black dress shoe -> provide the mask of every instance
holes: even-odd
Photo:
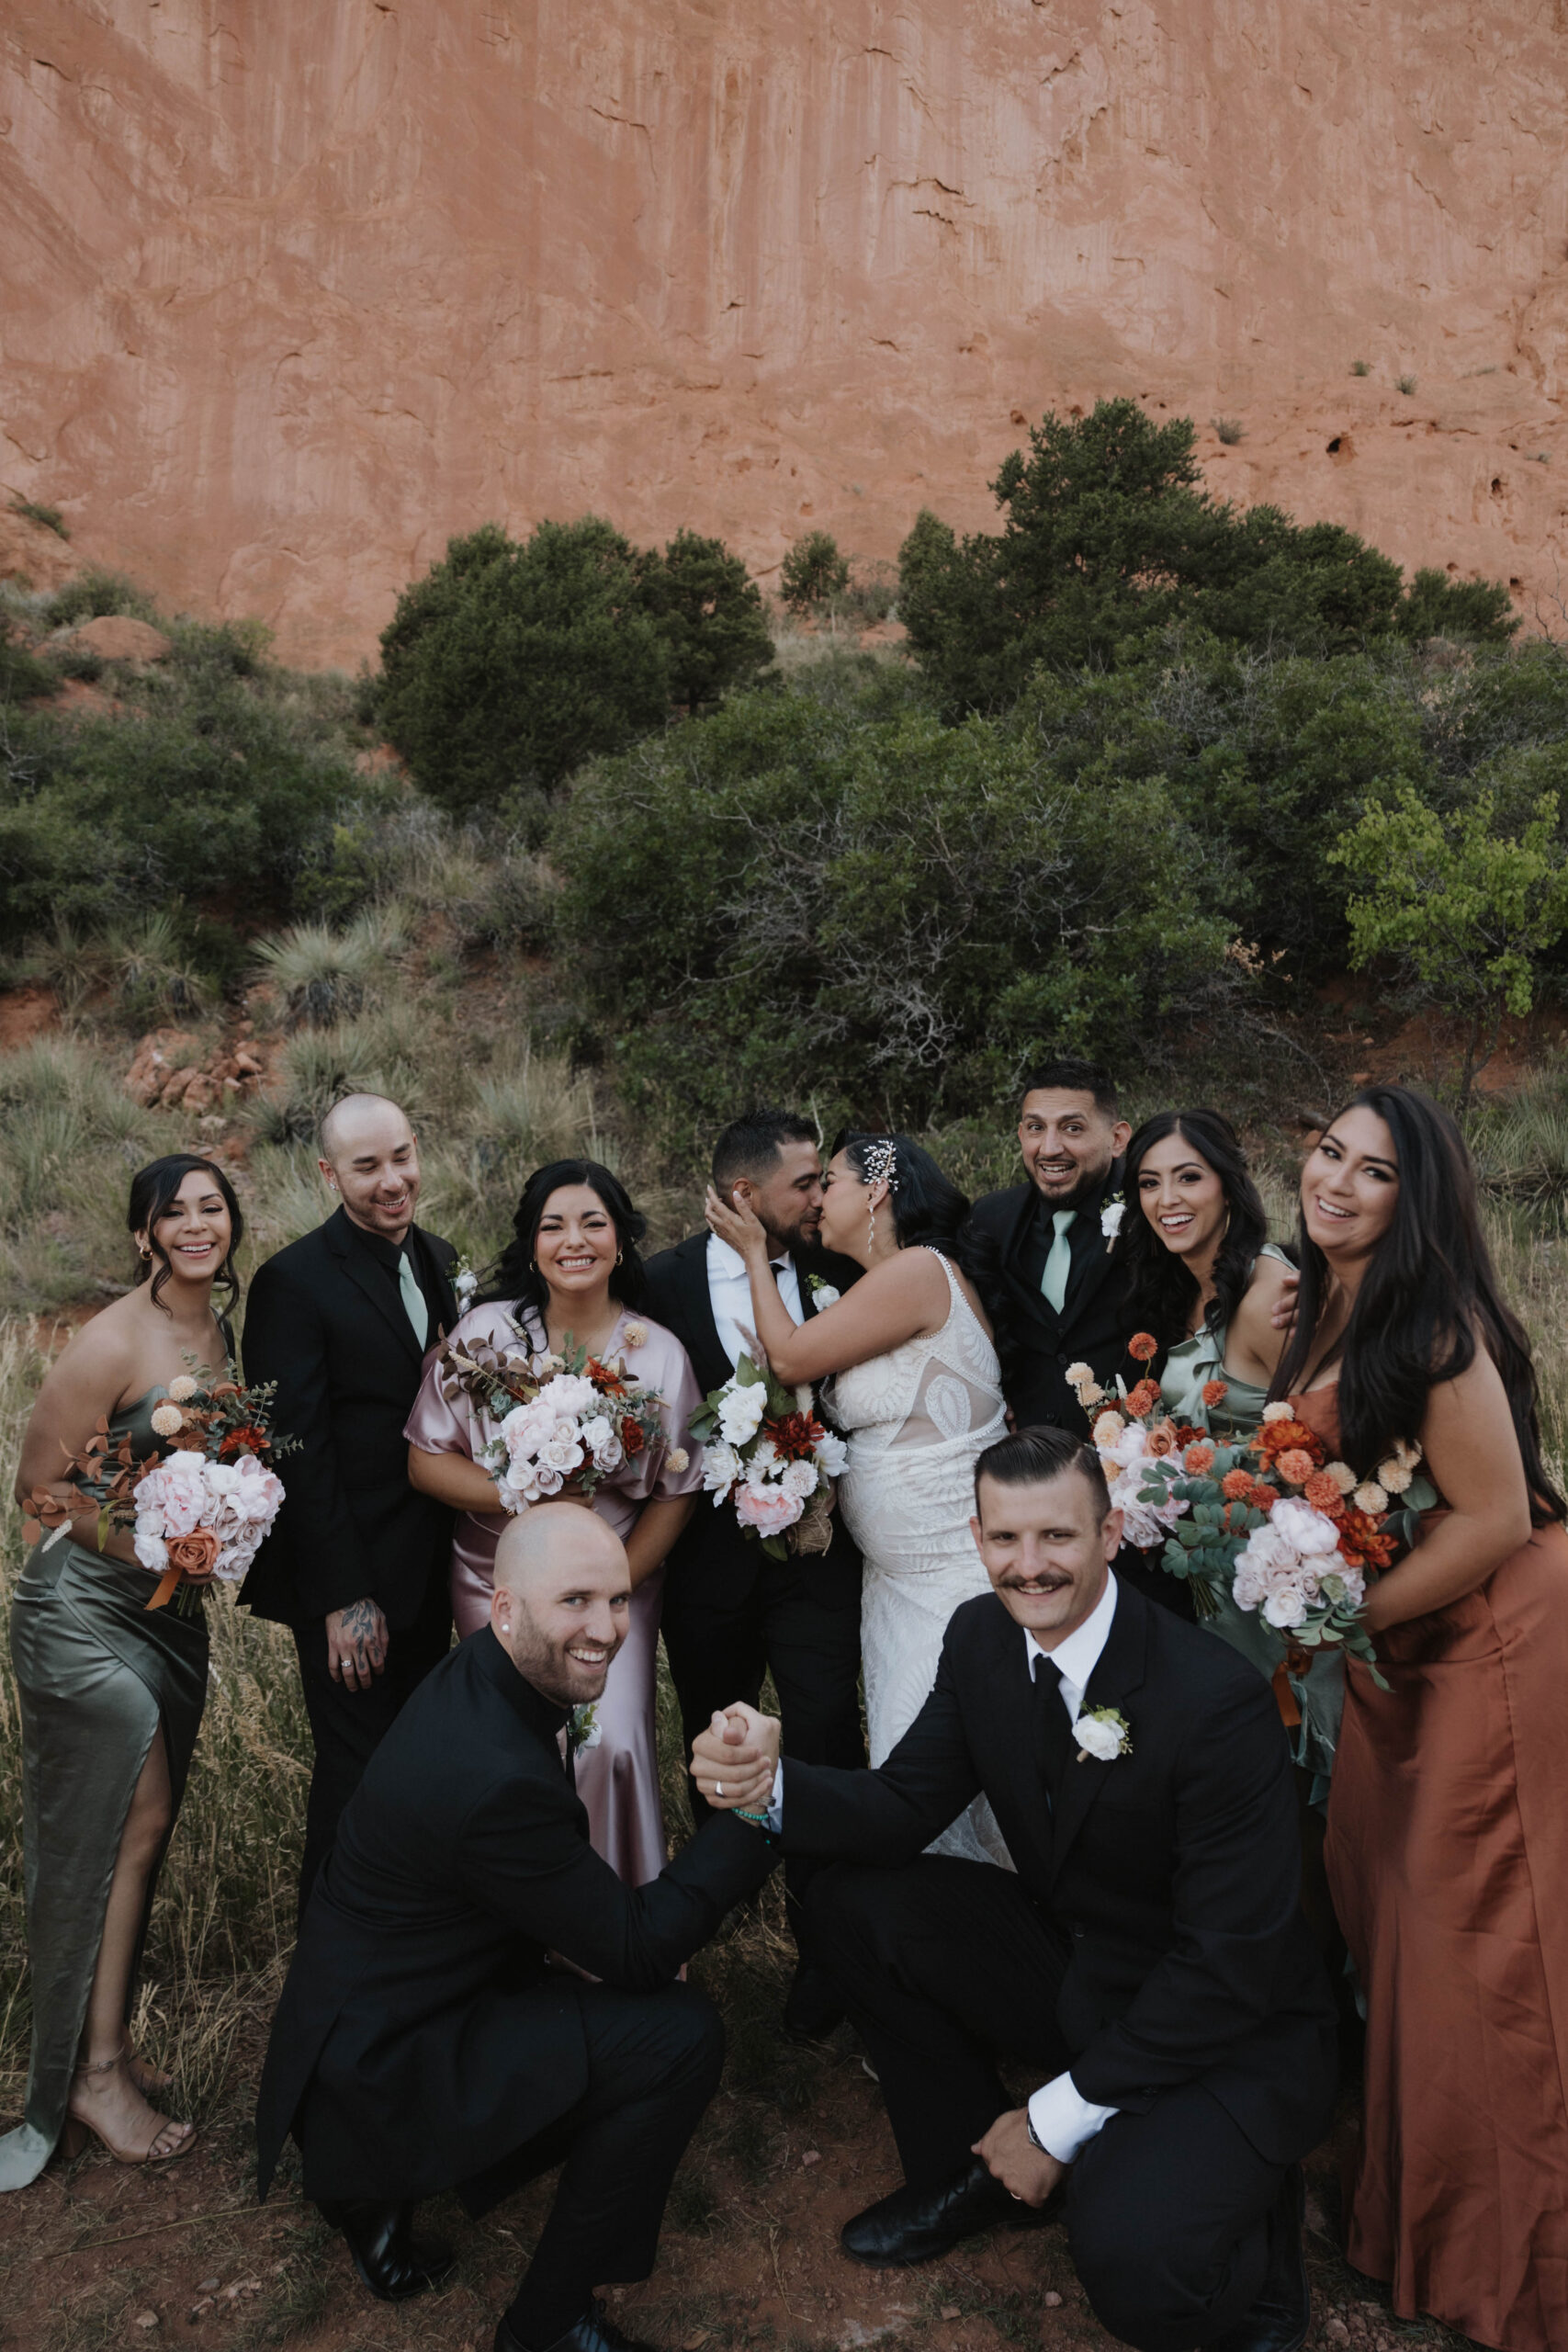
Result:
[[[410,2206],[362,2200],[320,2205],[323,2218],[342,2233],[360,2279],[374,2296],[388,2301],[402,2301],[443,2284],[454,2267],[449,2248],[413,2242],[409,2235]]]
[[[847,2012],[834,1979],[824,1969],[804,1962],[798,1965],[784,2007],[783,2024],[786,2038],[798,2044],[824,2041],[843,2020]]]
[[[1304,2183],[1300,2165],[1289,2167],[1269,2222],[1269,2262],[1261,2293],[1241,2322],[1212,2343],[1208,2352],[1301,2352],[1311,2325],[1311,2296],[1303,2249]]]
[[[939,2187],[923,2189],[905,2188],[882,2199],[851,2220],[840,2232],[841,2248],[853,2259],[875,2267],[913,2265],[939,2256],[967,2237],[997,2226],[1029,2227],[1053,2217],[1059,2205],[1059,2191],[1038,2209],[1013,2198],[977,2157],[963,2172]]]
[[[549,2346],[542,2347],[528,2346],[515,2335],[504,2314],[498,2324],[493,2342],[493,2352],[655,2352],[655,2347],[627,2336],[607,2315],[604,2300],[595,2296],[581,2319]]]

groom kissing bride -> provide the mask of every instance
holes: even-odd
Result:
[[[1269,1689],[1224,1647],[1118,1583],[1111,1568],[1122,1533],[1096,1454],[1069,1431],[1034,1427],[995,1443],[976,1462],[974,1532],[994,1589],[955,1611],[926,1706],[879,1769],[855,1771],[779,1759],[778,1725],[750,1708],[730,1708],[696,1742],[692,1770],[710,1804],[763,1815],[785,1851],[833,1863],[812,1878],[805,1921],[812,1958],[834,1976],[880,2080],[907,2184],[843,2226],[844,2252],[877,2267],[920,2262],[998,2222],[1024,2223],[1061,2199],[1079,2279],[1100,2323],[1140,2352],[1295,2352],[1309,2330],[1300,2161],[1328,2129],[1335,2090],[1335,2023],[1330,1994],[1298,1905],[1299,1842],[1289,1754]],[[923,1849],[982,1792],[993,1807],[1017,1871]],[[1032,2066],[1037,2086],[1021,2105],[1002,2088],[998,2058]]]

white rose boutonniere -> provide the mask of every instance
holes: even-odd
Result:
[[[597,1719],[597,1702],[581,1705],[571,1711],[567,1732],[568,1743],[574,1754],[593,1748],[599,1745],[604,1735]]]
[[[824,1311],[840,1301],[841,1294],[838,1288],[815,1272],[807,1275],[807,1284],[818,1310]]]
[[[450,1271],[449,1277],[460,1315],[467,1311],[479,1287],[479,1278],[469,1263],[465,1253],[456,1261]]]
[[[1100,1228],[1108,1245],[1113,1244],[1118,1237],[1125,1213],[1125,1204],[1122,1194],[1117,1194],[1103,1205],[1100,1214]]]
[[[1110,1761],[1132,1752],[1130,1726],[1118,1710],[1108,1706],[1079,1714],[1074,1728],[1078,1746],[1077,1761],[1093,1760]]]

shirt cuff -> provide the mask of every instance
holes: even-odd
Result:
[[[1089,2102],[1077,2091],[1069,2072],[1065,2072],[1035,2091],[1027,2105],[1034,2134],[1049,2154],[1064,2164],[1071,2164],[1117,2109]]]
[[[782,1758],[775,1769],[774,1780],[766,1815],[766,1825],[770,1832],[776,1836],[782,1834],[783,1770]]]

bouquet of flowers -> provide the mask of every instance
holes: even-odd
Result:
[[[1145,1547],[1163,1540],[1162,1566],[1188,1584],[1200,1617],[1215,1615],[1227,1594],[1240,1611],[1256,1612],[1280,1637],[1280,1663],[1300,1673],[1307,1650],[1337,1644],[1376,1670],[1372,1645],[1360,1619],[1368,1577],[1382,1572],[1415,1537],[1420,1514],[1438,1499],[1428,1482],[1416,1476],[1420,1446],[1400,1442],[1371,1480],[1359,1481],[1347,1464],[1327,1461],[1322,1440],[1281,1401],[1267,1406],[1256,1434],[1224,1443],[1162,1413],[1158,1385],[1145,1377],[1116,1397],[1087,1395],[1093,1376],[1077,1365],[1068,1372],[1087,1409],[1100,1406],[1090,1434],[1108,1473],[1113,1504],[1126,1510],[1128,1539]],[[1140,1333],[1129,1349],[1136,1361],[1152,1361],[1158,1343]],[[1226,1384],[1216,1378],[1201,1392],[1206,1408],[1223,1402]]]
[[[605,1362],[576,1347],[562,1354],[533,1351],[525,1334],[513,1323],[520,1349],[499,1349],[485,1342],[463,1347],[449,1341],[441,1351],[444,1392],[449,1401],[464,1393],[493,1426],[493,1434],[476,1458],[493,1475],[503,1509],[514,1515],[532,1503],[565,1495],[588,1497],[626,1461],[666,1446],[659,1393],[629,1378],[620,1359]],[[647,1336],[643,1326],[628,1324],[626,1341],[635,1349]],[[678,1447],[668,1453],[671,1468],[682,1471],[690,1457]]]
[[[730,1379],[710,1394],[691,1426],[704,1441],[705,1490],[712,1494],[716,1510],[733,1496],[737,1518],[746,1533],[756,1536],[771,1557],[825,1552],[831,1540],[832,1480],[843,1472],[848,1455],[842,1440],[818,1419],[809,1386],[791,1390],[743,1352]]]
[[[169,1448],[137,1461],[129,1437],[109,1455],[107,1420],[69,1465],[69,1476],[100,1494],[99,1543],[112,1530],[131,1530],[137,1559],[161,1579],[146,1606],[154,1610],[217,1581],[243,1581],[285,1498],[285,1487],[272,1465],[297,1442],[276,1435],[271,1425],[273,1384],[247,1387],[232,1380],[212,1383],[206,1368],[193,1365],[192,1373],[177,1377],[150,1415],[152,1430]],[[36,1535],[46,1523],[58,1532],[72,1517],[71,1504],[40,1488],[30,1498]]]

